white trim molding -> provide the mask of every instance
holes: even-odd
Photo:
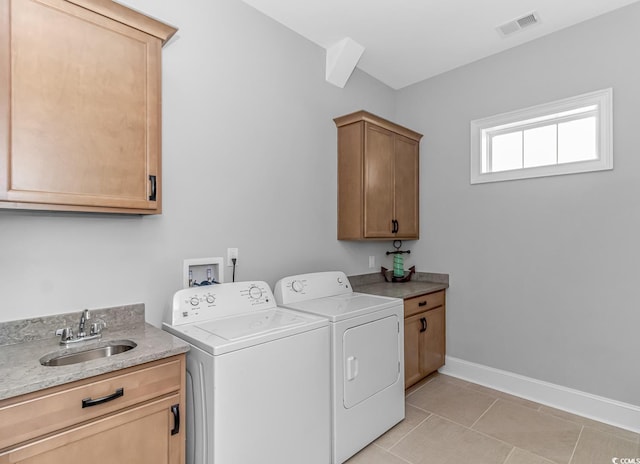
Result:
[[[440,373],[465,380],[575,414],[591,419],[635,432],[640,434],[640,407],[630,404],[599,396],[506,371],[452,357],[446,356],[446,365],[439,369]]]

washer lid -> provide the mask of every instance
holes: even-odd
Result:
[[[404,304],[402,299],[377,296],[355,292],[353,293],[333,296],[298,302],[294,304],[285,305],[286,307],[328,318],[331,322],[335,322],[371,313],[389,308],[395,306]]]
[[[231,341],[259,335],[268,332],[296,326],[308,323],[308,319],[302,315],[291,312],[286,312],[276,309],[271,310],[267,310],[234,317],[224,318],[216,321],[212,321],[196,324],[199,328],[211,334]]]
[[[214,355],[219,355],[312,330],[328,325],[328,320],[308,314],[302,314],[279,307],[274,309],[263,310],[208,321],[176,326],[163,324],[164,329],[207,352]]]

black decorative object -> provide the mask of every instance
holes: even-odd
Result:
[[[400,249],[402,245],[402,240],[394,240],[393,245],[396,250],[391,252],[387,251],[386,255],[394,254],[393,261],[394,267],[392,271],[391,271],[381,266],[381,272],[387,282],[407,282],[411,280],[411,275],[415,273],[415,266],[413,266],[407,271],[404,270],[403,265],[403,254],[410,254],[410,250],[402,251]]]

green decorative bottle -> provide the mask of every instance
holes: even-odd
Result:
[[[394,253],[393,264],[393,276],[396,278],[400,278],[404,277],[404,273],[403,260],[402,254],[398,253],[396,253],[395,255]]]

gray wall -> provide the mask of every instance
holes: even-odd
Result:
[[[451,273],[451,287],[448,294],[448,351],[453,356],[639,405],[637,356],[640,351],[640,312],[636,300],[640,232],[639,133],[640,82],[637,46],[640,41],[640,5],[635,5],[396,92],[357,70],[344,90],[324,82],[324,51],[237,0],[190,1],[187,9],[177,1],[129,0],[129,5],[180,27],[177,37],[163,49],[164,103],[163,148],[164,214],[154,217],[0,211],[0,321],[137,302],[147,304],[147,319],[158,326],[174,292],[182,285],[182,259],[225,255],[227,246],[240,248],[238,280],[261,279],[273,284],[281,275],[339,268],[351,274],[369,272],[367,255],[376,255],[377,265],[390,263],[383,253],[391,243],[344,243],[336,241],[336,132],[331,118],[363,108],[423,132],[421,167],[421,241],[406,244],[413,251],[407,266],[417,263],[419,270]],[[469,182],[469,120],[610,86],[614,88],[614,171],[472,186]]]
[[[421,240],[414,245],[421,269],[445,270],[451,274],[451,287],[448,294],[448,355],[619,400],[640,406],[638,356],[640,352],[638,289],[640,254],[640,113],[640,64],[637,51],[640,40],[640,3],[626,8],[488,58],[402,90],[398,94],[397,121],[423,133],[421,163]],[[614,87],[614,171],[475,185],[469,183],[469,122],[475,119],[608,87]]]
[[[164,214],[154,217],[0,211],[0,321],[137,302],[147,303],[147,320],[158,326],[173,294],[182,284],[182,263],[185,258],[226,256],[226,247],[239,247],[238,280],[261,279],[273,285],[278,278],[296,273],[340,268],[349,273],[368,272],[368,254],[382,256],[383,244],[340,243],[336,238],[336,131],[332,118],[364,108],[392,119],[395,112],[395,92],[358,70],[343,90],[324,82],[324,50],[236,0],[190,1],[188,9],[180,2],[160,2],[153,0],[129,0],[131,6],[179,27],[178,35],[163,50],[163,151]]]

